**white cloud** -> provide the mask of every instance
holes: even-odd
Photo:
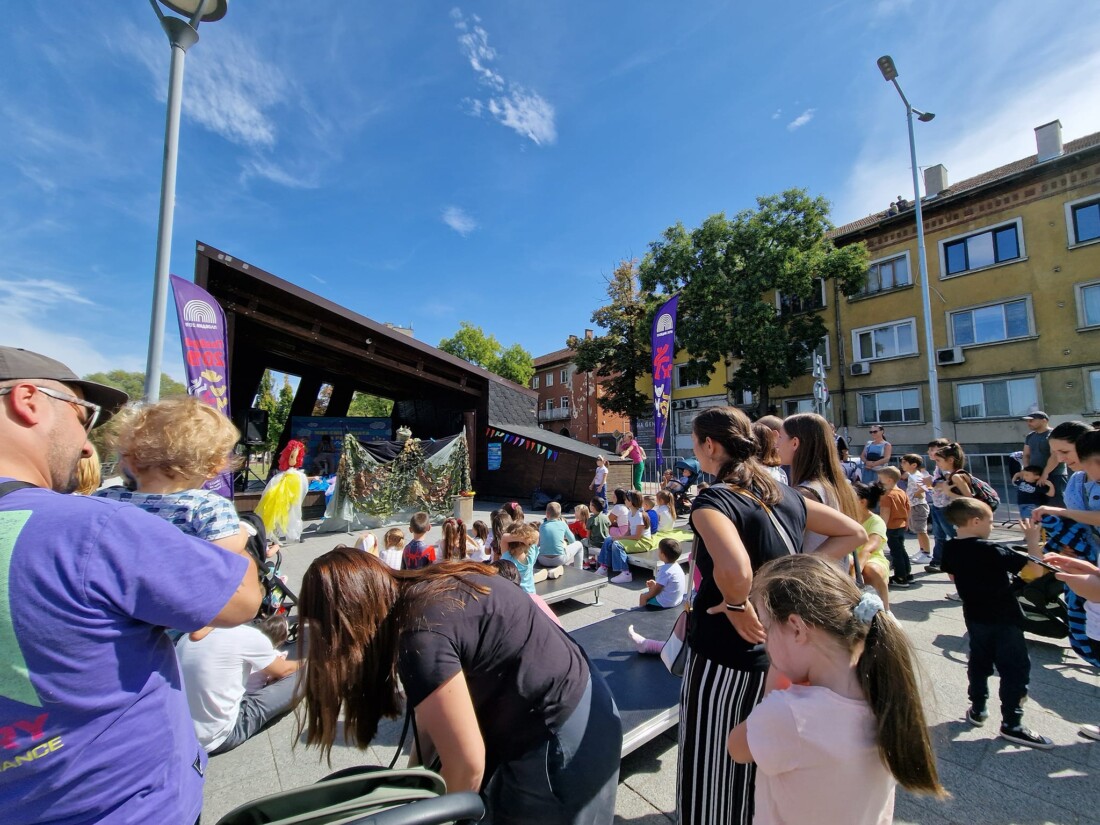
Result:
[[[211,30],[210,43],[190,53],[186,65],[185,84],[182,105],[186,116],[233,143],[249,147],[273,147],[276,142],[276,120],[271,110],[288,100],[291,85],[277,64],[262,59],[247,39],[232,32]],[[166,101],[169,57],[162,38],[156,38],[131,27],[121,38],[122,48],[141,61],[154,76],[154,95],[161,101]]]
[[[775,111],[771,117],[771,119],[776,120],[780,118],[782,113],[782,109],[780,108]]]
[[[813,118],[816,111],[816,108],[808,108],[792,121],[787,124],[787,128],[790,132],[798,129],[810,122]]]
[[[449,227],[464,237],[478,227],[478,225],[474,218],[459,207],[453,206],[446,206],[442,213],[442,221]]]
[[[267,159],[254,158],[243,161],[240,182],[245,185],[251,178],[262,178],[289,188],[302,189],[315,189],[320,185],[316,175],[299,176],[292,173],[281,166]]]
[[[1095,106],[1095,78],[1100,71],[1100,51],[1070,62],[1056,61],[1047,72],[1024,68],[1022,79],[999,64],[967,88],[962,98],[944,91],[940,97],[953,105],[928,124],[915,123],[918,161],[922,167],[943,163],[949,170],[949,182],[957,182],[1036,153],[1033,127],[1060,118],[1066,142],[1100,130],[1100,107]],[[834,212],[837,223],[841,224],[885,209],[900,192],[912,199],[912,183],[904,108],[891,89],[886,87],[881,101],[871,114],[860,154],[853,165]]]
[[[486,101],[469,98],[463,100],[468,114],[478,118],[486,110],[496,120],[539,145],[549,145],[556,142],[555,109],[542,95],[517,83],[506,80],[503,75],[490,65],[497,58],[497,53],[489,44],[487,31],[480,25],[480,18],[472,14],[468,20],[458,7],[451,9],[450,15],[459,34],[458,42],[471,67],[477,75],[480,84],[489,88],[493,92]]]

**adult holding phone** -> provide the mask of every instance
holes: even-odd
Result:
[[[755,765],[734,763],[725,751],[728,732],[741,723],[763,696],[769,661],[764,651],[765,631],[748,598],[755,570],[768,561],[798,551],[805,528],[826,536],[817,552],[831,559],[841,560],[866,541],[866,533],[857,522],[816,501],[804,500],[795,489],[779,484],[756,457],[757,447],[748,417],[736,407],[721,407],[703,410],[693,421],[692,443],[702,471],[714,475],[718,482],[696,496],[689,521],[695,534],[694,553],[700,580],[689,629],[690,653],[681,690],[677,809],[680,825],[748,825],[753,818]]]
[[[427,765],[437,757],[449,791],[480,791],[486,803],[487,820],[499,825],[610,823],[613,818],[622,740],[621,721],[607,685],[576,643],[549,620],[524,591],[475,562],[445,562],[417,571],[395,572],[369,554],[340,546],[314,560],[304,576],[298,611],[308,627],[304,688],[305,711],[299,723],[308,743],[328,753],[335,742],[341,711],[345,740],[365,749],[374,737],[380,718],[398,716],[402,705],[398,676],[415,721],[418,751]]]

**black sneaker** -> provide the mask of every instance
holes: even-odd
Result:
[[[1036,749],[1047,750],[1054,748],[1052,740],[1036,733],[1022,726],[1008,727],[1002,725],[999,733],[1000,737],[1016,744]]]
[[[896,576],[894,576],[889,579],[889,586],[903,588],[908,588],[911,583],[909,579]]]
[[[938,573],[942,572],[941,567],[934,563],[932,563],[925,566],[925,572],[930,573]]]
[[[965,715],[966,721],[971,725],[977,727],[983,726],[988,718],[988,711],[976,711],[972,705],[967,711]]]

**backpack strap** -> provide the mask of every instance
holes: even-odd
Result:
[[[23,481],[14,480],[9,482],[0,483],[0,499],[10,493],[23,488],[33,488],[37,486]]]

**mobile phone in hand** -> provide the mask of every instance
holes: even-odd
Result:
[[[1032,562],[1048,570],[1055,572],[1062,572],[1060,569],[1048,563],[1041,558],[1027,553],[1027,558]]]

